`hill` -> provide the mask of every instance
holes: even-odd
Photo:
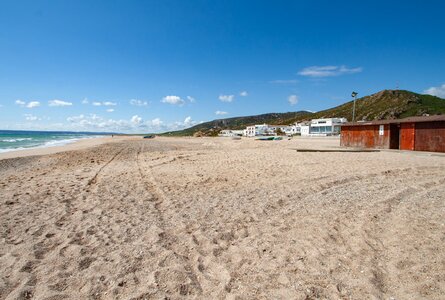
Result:
[[[445,100],[435,96],[419,94],[404,90],[384,90],[377,93],[357,99],[356,104],[356,120],[375,120],[403,118],[413,116],[445,114]],[[252,116],[238,117],[214,120],[200,124],[184,130],[164,133],[164,135],[186,136],[190,136],[197,133],[210,136],[215,135],[222,129],[242,129],[250,125],[266,123],[271,124],[291,124],[296,122],[318,118],[344,117],[352,121],[352,116],[353,100],[339,106],[314,113],[305,111],[281,113],[272,113]]]
[[[413,92],[402,90],[384,90],[372,95],[363,97],[356,101],[356,120],[371,120],[394,119],[415,116],[420,116],[424,114],[429,114],[433,115],[440,114],[445,114],[445,100],[434,96],[418,94]],[[333,117],[344,117],[352,121],[352,116],[353,100],[342,105],[333,108],[318,112],[313,115],[314,118]]]

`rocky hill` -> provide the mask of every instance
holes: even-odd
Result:
[[[384,90],[377,93],[357,99],[356,104],[356,120],[370,120],[395,119],[413,116],[445,114],[445,100],[435,96],[418,94],[413,92],[402,90]],[[344,117],[352,121],[352,114],[353,100],[339,106],[314,113],[305,111],[281,113],[271,113],[259,115],[214,120],[200,124],[184,130],[164,133],[164,135],[186,136],[199,135],[208,136],[217,135],[220,130],[225,129],[242,129],[250,125],[266,123],[271,124],[291,124],[296,122],[318,118]]]

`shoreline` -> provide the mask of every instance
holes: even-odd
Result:
[[[0,160],[31,156],[45,155],[68,151],[87,149],[88,148],[98,146],[107,143],[118,142],[124,140],[132,139],[136,139],[138,137],[124,136],[117,136],[113,137],[109,136],[103,137],[96,137],[84,138],[62,145],[56,146],[38,147],[26,149],[13,150],[11,151],[0,153]]]

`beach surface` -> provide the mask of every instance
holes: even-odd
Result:
[[[31,152],[29,156],[12,158],[13,153],[1,154],[0,166],[0,299],[319,299],[443,299],[445,290],[445,156],[424,153],[389,151],[368,153],[338,152],[297,152],[296,149],[339,149],[339,140],[334,138],[297,139],[277,141],[234,140],[227,138],[158,138],[146,140],[133,137],[102,141],[93,139],[85,142],[95,143],[55,153]]]

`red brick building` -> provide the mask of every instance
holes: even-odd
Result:
[[[439,115],[437,116],[432,116],[412,117],[403,119],[348,123],[344,124],[341,128],[341,146],[367,148],[392,149],[440,152],[445,152],[445,115]]]

